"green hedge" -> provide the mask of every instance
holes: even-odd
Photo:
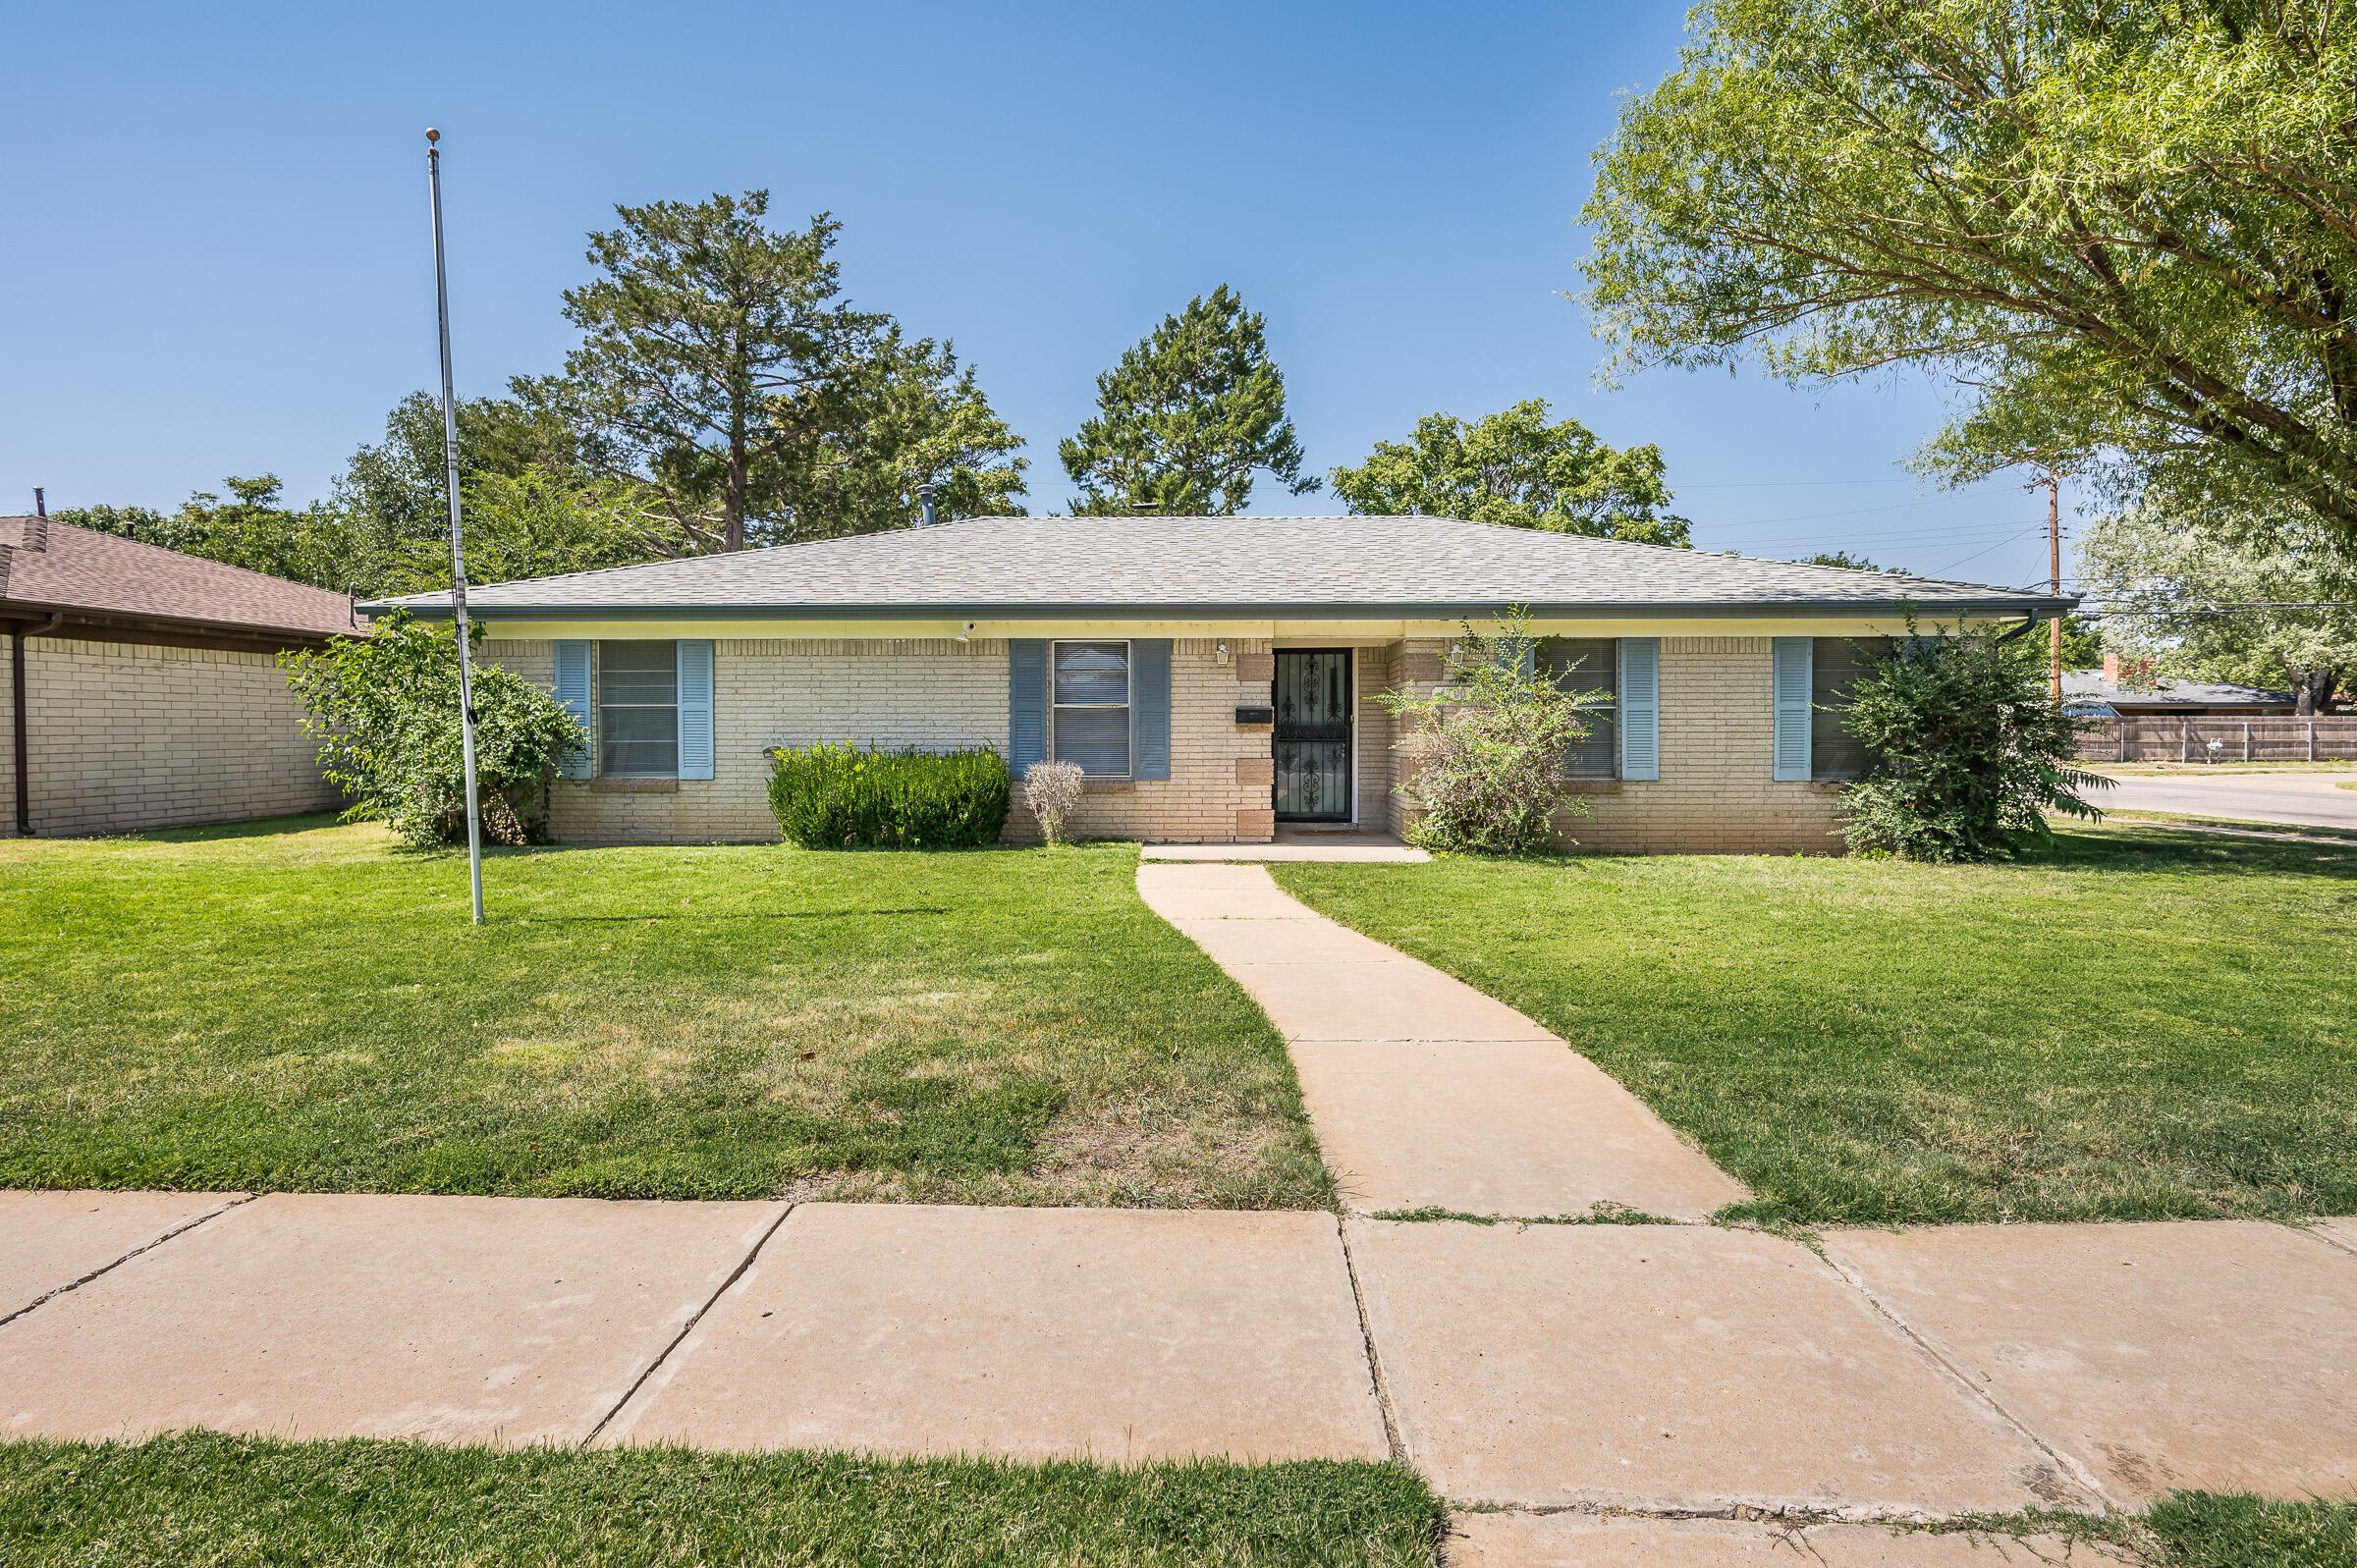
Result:
[[[803,848],[886,847],[929,849],[983,846],[997,842],[1010,808],[1011,780],[1006,761],[988,747],[941,753],[825,743],[774,749],[769,796],[784,838]]]

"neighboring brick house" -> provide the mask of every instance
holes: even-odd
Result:
[[[347,596],[35,516],[0,516],[0,628],[9,662],[0,699],[0,832],[45,836],[92,835],[222,822],[327,808],[339,804],[339,793],[322,780],[297,704],[275,665],[276,653],[360,628]]]
[[[552,689],[592,730],[591,757],[554,791],[551,832],[562,841],[652,842],[775,837],[765,794],[768,747],[820,740],[999,748],[1018,773],[1045,756],[1077,760],[1090,777],[1074,829],[1087,836],[1181,840],[1269,840],[1282,824],[1398,831],[1403,824],[1394,785],[1415,763],[1376,697],[1387,689],[1435,689],[1461,626],[1526,606],[1562,678],[1617,692],[1592,740],[1565,764],[1593,815],[1564,824],[1581,846],[1610,850],[1823,850],[1838,846],[1836,783],[1862,760],[1818,705],[1838,692],[1858,640],[1902,632],[1909,605],[1929,622],[2048,617],[2075,601],[2002,589],[1422,517],[999,517],[496,585],[469,594],[489,654]],[[447,595],[393,601],[423,615],[449,615]],[[1035,835],[1018,802],[1010,838]]]

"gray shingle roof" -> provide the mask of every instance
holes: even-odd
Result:
[[[2152,688],[2139,690],[2108,681],[2100,671],[2064,671],[2061,682],[2066,703],[2099,703],[2146,707],[2282,707],[2296,704],[2296,694],[2287,690],[2258,688],[2232,683],[2162,678]]]
[[[1873,611],[1912,602],[1928,616],[1964,611],[2014,613],[2074,602],[2017,590],[1627,543],[1430,516],[984,517],[938,525],[470,588],[469,609],[490,619],[547,615],[650,616],[666,614],[854,617],[923,614],[982,617],[1154,613],[1167,617],[1455,617],[1523,604],[1542,614],[1735,614],[1785,611]],[[447,593],[386,601],[432,613],[449,609]]]

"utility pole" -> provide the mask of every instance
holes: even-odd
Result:
[[[2050,552],[2050,588],[2056,597],[2060,596],[2061,566],[2058,497],[2060,473],[2050,466],[2043,475],[2025,485],[2025,489],[2043,488],[2047,492]],[[2063,628],[2061,613],[2057,612],[2050,621],[2050,698],[2057,708],[2062,704],[2061,662]]]
[[[469,629],[462,531],[459,452],[455,415],[437,130],[427,129],[428,155],[446,467],[446,489],[453,570],[453,599],[456,626],[472,925],[484,924],[479,810],[470,667]]]

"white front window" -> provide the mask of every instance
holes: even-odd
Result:
[[[1052,758],[1076,764],[1088,775],[1127,777],[1131,767],[1130,653],[1127,641],[1058,641],[1053,648]]]

